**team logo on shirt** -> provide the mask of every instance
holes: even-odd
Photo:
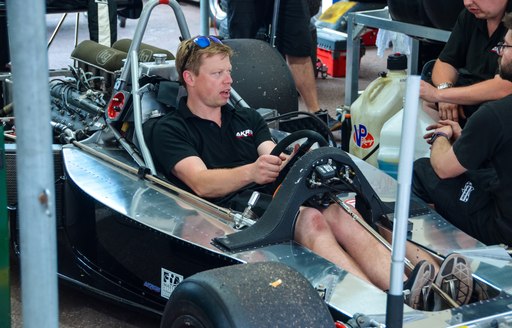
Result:
[[[461,195],[459,199],[461,201],[467,203],[469,200],[471,192],[475,189],[474,188],[471,182],[470,183],[468,180],[462,189]]]
[[[236,137],[238,138],[242,138],[251,137],[253,136],[253,131],[250,129],[246,129],[248,130],[241,131],[236,133]]]

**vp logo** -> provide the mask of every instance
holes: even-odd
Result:
[[[359,147],[364,149],[371,148],[374,144],[375,141],[373,136],[368,132],[368,130],[365,125],[361,124],[357,125],[353,126],[354,131],[353,136],[355,144]]]

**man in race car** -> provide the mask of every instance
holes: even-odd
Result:
[[[417,160],[414,169],[413,190],[420,198],[434,205],[437,211],[458,228],[486,244],[492,245],[499,244],[512,245],[512,196],[510,166],[512,162],[512,110],[512,94],[501,99],[485,103],[468,120],[463,130],[457,122],[450,120],[443,120],[427,128],[430,132],[425,135],[431,144],[431,157]],[[495,50],[499,57],[499,74],[501,79],[512,82],[512,14],[506,14],[503,20],[508,30],[503,41],[497,44]]]
[[[182,42],[176,55],[176,65],[181,80],[187,91],[188,96],[181,98],[177,109],[158,120],[153,127],[153,137],[150,144],[157,169],[176,185],[218,205],[239,210],[245,206],[252,192],[248,186],[263,186],[273,182],[278,176],[285,161],[284,157],[269,155],[275,146],[266,123],[254,109],[234,108],[228,104],[232,82],[230,59],[233,51],[214,36],[199,36]],[[342,268],[384,290],[388,290],[390,281],[390,252],[337,204],[321,209],[302,207],[297,219],[294,238],[299,243]],[[409,280],[405,275],[407,294],[406,301],[411,307],[419,308],[423,301],[422,293],[428,290],[434,276],[434,266],[426,261],[419,262]],[[261,195],[259,203],[268,204],[269,195]]]

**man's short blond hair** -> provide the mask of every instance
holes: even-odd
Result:
[[[179,80],[184,86],[183,73],[185,70],[189,70],[195,75],[199,74],[199,69],[201,65],[203,56],[207,58],[218,54],[227,56],[231,58],[233,54],[233,50],[228,46],[222,43],[215,42],[208,37],[210,41],[209,46],[202,48],[194,42],[195,37],[190,39],[182,41],[179,45],[175,61],[176,66],[179,76]]]

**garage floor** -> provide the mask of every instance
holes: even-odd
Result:
[[[159,327],[159,318],[135,312],[82,293],[69,287],[60,285],[59,293],[60,327]],[[145,36],[143,42],[175,51],[179,41],[168,36],[173,34],[177,29],[171,9],[164,6],[159,6],[155,10],[147,29],[149,35]],[[49,68],[60,68],[72,64],[69,55],[73,48],[75,21],[76,14],[69,14],[49,50]],[[328,77],[324,79],[318,79],[317,84],[319,99],[321,107],[329,110],[334,117],[336,108],[344,103],[344,78],[334,78]],[[378,72],[386,70],[386,60],[376,56],[376,49],[369,48],[362,59],[360,75],[360,89],[364,88],[377,77]],[[12,327],[22,327],[19,270],[16,264],[13,264],[11,277],[12,321]],[[197,4],[182,2],[182,7],[192,35],[199,34],[199,8]],[[125,28],[118,28],[118,39],[131,38],[136,24],[135,20],[128,20]],[[79,34],[79,41],[88,39],[87,18],[80,13]],[[48,38],[50,36],[62,15],[47,15]],[[300,106],[301,110],[305,108],[301,101]],[[213,29],[211,34],[216,34]]]

